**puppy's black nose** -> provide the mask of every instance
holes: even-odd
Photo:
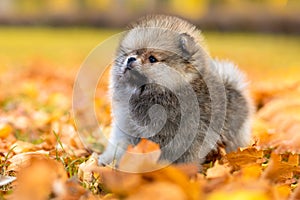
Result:
[[[133,68],[132,65],[133,62],[137,60],[136,59],[135,57],[130,57],[129,59],[128,57],[127,63],[127,67],[128,69],[132,69]]]

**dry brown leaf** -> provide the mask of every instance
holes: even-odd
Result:
[[[271,154],[271,159],[268,165],[268,166],[262,175],[262,178],[264,178],[276,183],[285,183],[293,178],[293,175],[294,171],[299,171],[298,163],[295,163],[295,159],[293,156],[290,161],[289,159],[290,162],[286,162],[282,161],[282,156],[278,154],[274,153]]]
[[[126,198],[128,200],[142,200],[140,199],[147,200],[154,200],[152,199],[159,200],[186,200],[190,199],[186,196],[184,190],[174,183],[157,181],[151,184],[146,184],[140,187],[138,192],[135,193]]]
[[[135,146],[129,145],[127,150],[132,153],[147,153],[159,150],[160,149],[159,145],[154,142],[151,141],[144,138],[142,138],[139,143]]]
[[[11,146],[14,147],[13,150],[14,153],[17,154],[23,153],[26,152],[32,152],[38,150],[38,149],[35,145],[31,143],[18,140],[19,141],[17,141]]]
[[[209,195],[208,194],[207,200],[224,200],[224,198],[226,198],[232,200],[270,200],[274,200],[273,197],[268,196],[268,195],[266,192],[258,190],[259,191],[248,190],[244,190],[236,189],[238,190],[230,191],[231,192],[225,191],[221,191],[215,192]]]
[[[290,197],[291,192],[291,188],[289,184],[286,184],[282,185],[276,185],[275,184],[274,189],[278,197],[278,199],[288,199],[289,195]]]
[[[98,167],[97,162],[97,156],[99,156],[95,153],[93,153],[88,160],[80,164],[78,170],[78,175],[77,175],[79,179],[83,181],[90,182],[93,180],[93,170]]]
[[[225,165],[221,165],[216,161],[213,167],[208,169],[206,173],[207,174],[207,178],[209,179],[225,177],[229,177],[230,175],[231,168],[230,167]]]
[[[114,193],[120,196],[128,196],[128,195],[137,191],[144,181],[142,178],[141,174],[134,174],[117,171],[111,168],[107,167],[102,167],[97,166],[92,169],[95,174],[96,172],[99,176],[99,179],[102,184],[108,189]]]
[[[62,124],[60,128],[60,133],[62,133],[61,140],[61,142],[68,145],[69,146],[74,148],[75,149],[83,149],[85,148],[80,138],[73,125],[67,124]]]
[[[263,148],[268,147],[270,147],[270,141],[272,141],[277,135],[274,128],[271,128],[269,124],[264,120],[260,119],[256,117],[253,121],[252,128],[252,136],[256,142],[258,144],[256,145]]]
[[[283,153],[286,151],[297,153],[300,153],[300,137],[298,133],[300,132],[300,91],[289,91],[285,95],[277,97],[268,103],[257,112],[257,117],[265,121],[273,127],[275,133],[272,138],[268,138],[269,140],[268,142],[270,146],[278,147],[276,151],[278,153]]]
[[[250,166],[246,166],[242,168],[240,172],[241,174],[241,178],[246,181],[250,181],[259,179],[260,175],[261,177],[262,171],[262,167],[258,165],[248,165]]]
[[[239,169],[246,166],[259,164],[262,162],[263,158],[263,151],[258,149],[254,147],[247,147],[249,148],[242,149],[238,149],[238,151],[236,152],[232,152],[226,155],[226,158],[231,166],[233,166],[234,169]]]
[[[244,199],[261,199],[265,199],[272,200],[277,199],[277,194],[271,186],[268,181],[267,181],[263,179],[249,179],[241,177],[239,173],[238,176],[235,176],[229,181],[217,186],[211,193],[207,194],[207,199],[212,200],[217,200],[225,197],[229,199],[237,199],[235,200]]]
[[[197,174],[199,171],[199,167],[193,164],[177,164],[174,166],[186,175],[186,176],[190,178],[194,178],[197,177],[198,174]]]
[[[261,105],[263,106],[271,101],[275,98],[279,96],[285,96],[291,94],[291,90],[292,91],[294,92],[298,90],[299,86],[299,82],[297,82],[293,81],[292,83],[288,82],[282,83],[281,81],[278,85],[278,83],[271,82],[262,82],[251,85],[251,96],[256,104],[257,105]]]
[[[56,197],[55,200],[79,200],[77,199],[84,200],[94,200],[98,199],[89,191],[88,191],[80,185],[80,184],[77,180],[73,178],[74,179],[67,180],[65,183],[56,181],[53,186],[53,192]]]
[[[294,154],[296,153],[300,153],[300,134],[298,134],[300,130],[300,123],[299,126],[299,131],[297,131],[290,133],[289,132],[281,134],[278,138],[271,142],[272,146],[277,146],[277,149],[276,147],[275,152],[279,154],[281,153],[290,152]]]
[[[17,173],[17,184],[16,188],[10,199],[30,200],[32,199],[39,200],[49,199],[48,198],[52,191],[55,184],[63,185],[67,179],[67,175],[65,170],[61,163],[50,159],[44,156],[33,156],[27,164],[27,165],[23,166],[21,170]]]
[[[291,200],[300,200],[300,185],[298,182],[298,185],[294,191],[293,192],[290,198],[288,199]]]
[[[142,140],[135,146],[129,146],[128,149],[122,157],[119,164],[119,170],[127,172],[137,173],[151,171],[158,168],[156,164],[160,156],[161,152],[158,144],[155,143],[149,140],[144,139],[140,139]]]
[[[151,179],[155,181],[167,181],[175,184],[181,187],[186,194],[189,200],[190,199],[199,199],[202,195],[200,190],[199,189],[200,186],[198,182],[191,182],[187,176],[179,169],[174,166],[169,166],[159,170],[143,174],[143,176],[147,179]]]
[[[158,170],[152,170],[146,173],[139,173],[133,174],[115,170],[107,167],[94,167],[93,172],[99,174],[100,179],[103,184],[111,191],[115,194],[122,196],[129,196],[129,197],[137,195],[139,197],[141,190],[147,190],[145,185],[150,186],[149,183],[158,182],[165,182],[171,185],[176,185],[180,190],[184,191],[185,195],[188,199],[199,199],[201,194],[198,182],[191,182],[188,176],[189,174],[182,169],[192,169],[194,176],[197,168],[194,166],[177,167],[173,166],[166,166],[156,163],[158,156],[154,159],[151,157],[146,157],[146,159],[136,160],[130,160],[134,157],[125,154],[124,156],[127,160],[119,162],[121,167],[125,163],[126,167],[128,159],[136,165],[145,169],[160,169]],[[153,150],[157,151],[158,146],[154,143],[146,140],[143,140],[136,148],[134,147],[129,148],[129,151],[138,152],[152,152]],[[162,188],[156,189],[156,185],[153,189],[157,190],[158,194]],[[136,169],[141,169],[139,168],[133,168]],[[142,155],[144,153],[139,153]]]
[[[42,151],[31,152],[27,152],[14,155],[12,158],[8,159],[8,162],[10,163],[12,163],[8,166],[7,171],[18,171],[23,167],[27,165],[30,160],[33,156],[39,156],[37,157],[48,155],[49,152],[41,150]]]

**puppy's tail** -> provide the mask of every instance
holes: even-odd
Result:
[[[250,143],[251,134],[250,129],[251,131],[251,117],[253,113],[254,109],[252,100],[251,100],[248,88],[248,83],[244,74],[239,70],[235,64],[229,61],[219,60],[213,59],[211,66],[212,71],[221,79],[224,85],[226,91],[227,99],[232,102],[237,102],[233,104],[229,102],[227,106],[228,106],[227,111],[229,120],[234,120],[236,116],[231,116],[230,113],[234,113],[238,116],[243,116],[244,121],[241,127],[237,130],[230,130],[233,132],[238,132],[229,134],[227,141],[236,141],[236,144],[231,144],[232,148],[228,148],[229,151],[235,150],[237,146],[245,146]],[[239,101],[231,98],[235,98],[232,94],[240,93],[239,99],[244,99]],[[247,111],[244,113],[239,113],[243,110]],[[244,102],[243,104],[239,105],[240,102]]]
[[[242,93],[244,93],[247,89],[248,83],[244,74],[244,73],[241,72],[235,64],[229,61],[225,60],[221,60],[213,59],[212,62],[212,70],[220,77],[224,84],[225,85],[229,85]]]

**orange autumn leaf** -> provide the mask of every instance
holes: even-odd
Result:
[[[30,160],[21,168],[17,175],[17,186],[15,192],[12,194],[11,199],[17,199],[28,200],[33,199],[40,200],[47,199],[51,193],[55,188],[55,184],[63,185],[67,179],[67,175],[62,164],[57,161],[48,158],[44,156],[32,156]]]
[[[230,167],[225,165],[221,165],[216,161],[213,167],[208,169],[206,173],[207,174],[207,178],[209,179],[216,178],[225,177],[229,177],[230,175],[231,168]]]
[[[0,139],[3,138],[7,138],[13,131],[13,130],[12,126],[6,123],[1,123],[0,121]]]
[[[268,143],[272,147],[278,147],[276,150],[277,153],[284,153],[285,151],[294,152],[300,152],[300,138],[299,134],[300,128],[300,90],[292,91],[287,90],[283,95],[275,97],[258,111],[256,115],[258,118],[266,122],[271,126],[272,126],[275,133],[270,137],[263,143]]]
[[[268,165],[268,166],[262,175],[262,177],[276,183],[284,183],[292,179],[295,171],[299,171],[299,161],[294,158],[299,156],[297,155],[289,155],[290,157],[288,161],[289,162],[282,161],[282,157],[280,154],[272,153],[271,155],[271,159]]]
[[[183,189],[181,188],[177,185],[169,182],[164,182],[158,181],[151,184],[147,184],[140,187],[139,191],[131,195],[126,199],[129,200],[142,200],[140,199],[147,200],[154,200],[152,199],[159,200],[187,200],[189,199],[186,195]]]
[[[171,182],[181,187],[185,192],[189,200],[190,199],[195,199],[195,200],[200,198],[202,194],[199,189],[200,185],[196,182],[192,182],[190,181],[188,176],[179,168],[177,168],[173,166],[169,166],[167,167],[162,168],[159,170],[147,173],[144,174],[145,177],[156,180],[157,181],[166,181]]]
[[[159,148],[159,145],[149,140],[145,139],[141,139],[141,141],[135,146],[134,147],[130,145],[129,144],[128,149],[122,157],[119,163],[119,170],[128,172],[132,172],[134,173],[152,171],[158,167],[156,164],[160,156],[161,152]]]
[[[146,153],[156,151],[160,149],[159,145],[156,143],[151,141],[144,138],[142,138],[139,143],[135,146],[129,145],[127,151],[133,153]]]
[[[289,184],[285,184],[281,185],[278,185],[274,186],[274,190],[275,190],[280,200],[281,199],[286,199],[290,196],[291,192],[291,188]]]
[[[264,120],[261,119],[257,117],[255,117],[253,121],[252,128],[252,136],[257,143],[257,145],[263,148],[268,147],[270,146],[270,142],[275,138],[276,138],[276,133],[273,127],[272,129],[269,124]]]
[[[141,175],[142,174],[136,174],[123,172],[112,169],[108,167],[95,167],[93,170],[94,173],[97,173],[97,177],[101,184],[102,184],[110,191],[119,196],[128,196],[138,191],[139,187],[144,183],[144,181]]]
[[[241,178],[246,181],[255,180],[260,178],[258,177],[260,177],[262,173],[262,169],[261,166],[257,165],[248,165],[250,166],[246,166],[241,169]]]
[[[224,200],[224,197],[229,199],[232,200],[255,200],[273,200],[273,198],[268,196],[264,191],[260,191],[244,190],[237,190],[229,192],[224,192],[222,191],[213,193],[208,196],[207,200]]]
[[[129,151],[124,154],[120,161],[118,169],[112,169],[108,167],[102,167],[94,166],[92,172],[99,174],[99,180],[111,191],[115,194],[122,196],[128,196],[129,199],[134,199],[139,198],[144,192],[148,194],[148,188],[150,188],[158,194],[167,193],[165,191],[174,190],[173,193],[180,195],[177,197],[184,197],[184,199],[192,199],[197,200],[201,196],[201,192],[199,189],[199,184],[196,182],[191,182],[189,176],[196,175],[197,167],[193,165],[182,165],[176,166],[168,165],[164,165],[157,162],[159,154],[155,154],[155,158],[147,156],[154,152],[155,153],[160,152],[158,145],[150,141],[144,139],[135,147],[129,147]],[[145,195],[151,199],[153,195]],[[142,156],[143,157],[136,157],[135,154]],[[158,187],[161,185],[165,185],[167,187]],[[161,198],[166,199],[167,197],[162,196]],[[162,184],[155,184],[157,183],[164,183]],[[146,171],[146,173],[140,173]],[[189,169],[189,172],[185,171]],[[127,173],[128,171],[132,173]]]
[[[230,180],[216,185],[212,192],[208,193],[206,199],[213,200],[217,200],[225,197],[229,199],[237,199],[235,200],[244,199],[266,199],[270,200],[277,199],[277,194],[273,187],[271,186],[267,180],[261,179],[257,179],[253,177],[252,179],[240,177],[244,175],[239,173],[237,173],[239,174],[234,174]]]
[[[249,148],[242,149],[238,149],[238,151],[234,152],[232,152],[226,155],[226,158],[230,164],[232,166],[236,169],[247,166],[252,165],[260,164],[262,162],[263,158],[263,151],[258,149],[254,147],[247,147]]]
[[[297,188],[294,190],[290,198],[290,200],[299,200],[300,198],[300,184],[298,184]]]

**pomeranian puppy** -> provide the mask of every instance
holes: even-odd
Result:
[[[114,159],[118,162],[129,144],[137,144],[141,138],[146,138],[159,144],[161,148],[161,160],[178,163],[194,163],[200,165],[208,159],[212,159],[220,146],[225,148],[228,153],[249,144],[250,140],[250,127],[251,105],[243,75],[232,62],[215,60],[210,57],[204,44],[200,31],[193,25],[184,20],[171,16],[155,15],[145,17],[130,25],[129,29],[121,40],[116,54],[116,58],[112,67],[110,83],[113,122],[109,143],[104,153],[99,156],[99,164],[105,165],[111,163]]]

